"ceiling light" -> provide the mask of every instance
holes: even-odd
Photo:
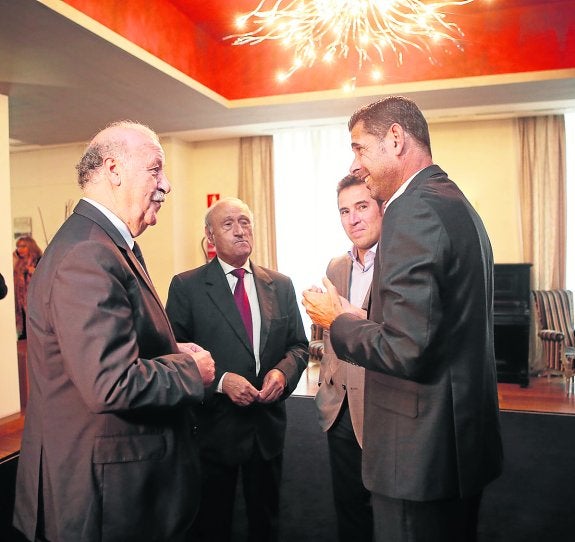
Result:
[[[419,0],[262,0],[254,10],[238,18],[238,26],[245,32],[227,36],[223,39],[234,39],[233,45],[254,45],[269,40],[278,41],[294,51],[294,59],[290,67],[282,73],[283,80],[288,78],[301,67],[312,67],[317,59],[329,62],[338,57],[347,58],[350,51],[356,51],[360,70],[364,63],[378,60],[383,63],[386,55],[393,54],[398,65],[402,65],[404,52],[411,46],[426,54],[430,62],[434,62],[430,44],[444,40],[463,50],[458,40],[464,35],[458,25],[447,20],[445,12],[446,8],[468,4],[474,0],[447,0],[427,3]],[[265,4],[272,7],[264,9]]]

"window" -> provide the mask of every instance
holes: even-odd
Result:
[[[292,279],[299,301],[303,290],[313,285],[322,286],[321,280],[332,257],[345,253],[351,245],[341,225],[337,206],[336,185],[346,175],[353,160],[349,133],[345,124],[338,124],[312,128],[308,127],[280,130],[273,134],[274,140],[275,200],[278,270]],[[303,321],[309,336],[311,322],[300,304]]]

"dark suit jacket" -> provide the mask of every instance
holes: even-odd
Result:
[[[331,326],[331,341],[339,357],[367,367],[363,467],[364,482],[371,491],[394,498],[422,501],[475,495],[500,473],[502,459],[493,339],[493,265],[490,241],[479,217],[457,187],[435,164],[425,169],[416,176],[405,192],[386,208],[372,287],[372,298],[368,322],[347,314],[337,318]]]
[[[363,433],[365,368],[339,360],[333,350],[329,336],[329,330],[323,330],[324,352],[321,360],[319,380],[320,386],[316,395],[315,399],[318,410],[319,421],[323,431],[327,431],[334,423],[339,413],[346,394],[354,433],[359,444],[362,445]],[[352,266],[352,260],[348,253],[330,261],[327,268],[326,275],[336,288],[341,296],[349,300]],[[365,307],[369,298],[369,290],[366,297]]]
[[[272,368],[280,369],[286,375],[287,387],[283,398],[287,397],[295,388],[307,364],[307,341],[291,280],[280,273],[251,264],[256,287],[261,315],[260,354],[260,373],[256,376],[254,354],[226,277],[218,260],[214,259],[211,263],[175,276],[170,285],[166,310],[178,340],[195,342],[210,351],[216,363],[216,376],[211,393],[198,410],[200,443],[202,454],[215,461],[231,465],[242,463],[250,457],[255,441],[259,444],[264,458],[271,458],[282,452],[286,425],[285,403],[281,400],[270,404],[255,403],[247,407],[235,406],[226,395],[214,391],[224,372],[234,372],[248,379],[257,389],[261,389],[264,376]]]
[[[189,401],[203,399],[203,384],[196,365],[189,356],[178,353],[176,342],[159,298],[118,231],[98,209],[82,200],[55,236],[39,264],[30,285],[28,311],[28,359],[30,391],[17,478],[15,524],[32,541],[44,508],[45,538],[53,542],[106,541],[178,541],[192,522],[199,500],[199,479],[197,447],[192,438]]]

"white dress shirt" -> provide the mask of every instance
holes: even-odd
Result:
[[[362,309],[368,291],[372,282],[375,259],[377,243],[367,251],[364,256],[364,265],[360,262],[357,256],[357,249],[354,245],[348,252],[352,260],[352,268],[350,280],[349,297],[351,304]]]

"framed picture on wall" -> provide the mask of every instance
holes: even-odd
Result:
[[[32,236],[32,217],[14,217],[13,220],[13,234],[15,240],[23,236]]]

